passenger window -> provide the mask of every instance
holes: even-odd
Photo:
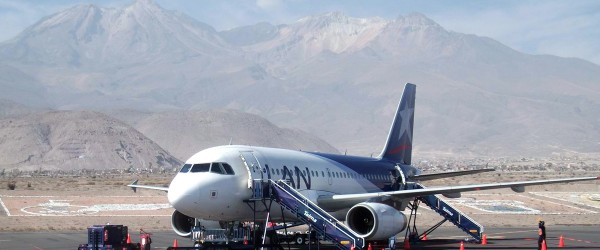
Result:
[[[322,177],[325,177],[324,172],[325,171],[321,171],[322,175]]]
[[[192,165],[192,164],[184,164],[180,171],[182,173],[187,173],[191,167]]]
[[[235,174],[232,168],[229,164],[225,163],[221,163],[221,164],[224,169],[226,174],[230,175],[234,175]]]
[[[225,170],[222,167],[220,163],[213,163],[211,169],[211,171],[209,172],[220,174],[225,174]]]
[[[197,172],[208,172],[210,169],[210,163],[204,163],[202,164],[194,164],[192,167],[190,172],[194,173]]]

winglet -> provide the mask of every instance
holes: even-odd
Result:
[[[131,187],[131,188],[134,192],[135,194],[137,190],[137,187],[138,179],[134,180],[130,185],[127,186]]]
[[[416,85],[409,83],[404,86],[404,91],[396,112],[395,117],[389,132],[387,141],[383,150],[379,157],[387,159],[395,162],[411,165],[412,145],[414,116]]]

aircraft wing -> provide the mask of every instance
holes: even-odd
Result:
[[[572,182],[594,180],[599,180],[600,176],[598,177],[586,177],[544,180],[510,182],[501,183],[477,184],[458,186],[438,187],[402,190],[385,192],[370,193],[350,194],[344,194],[329,196],[322,196],[317,199],[319,206],[334,208],[339,208],[345,206],[350,206],[365,201],[372,198],[382,197],[387,197],[399,199],[404,199],[427,195],[444,194],[454,194],[462,192],[506,188],[512,188],[514,191],[523,192],[525,186]]]
[[[163,191],[168,192],[168,187],[151,186],[145,185],[138,185],[138,180],[135,180],[130,184],[126,186],[131,187],[134,192],[136,192],[138,187],[139,188],[148,189],[159,190]]]
[[[409,179],[421,181],[438,179],[452,177],[467,175],[482,173],[487,172],[495,171],[495,169],[491,169],[489,168],[487,169],[470,170],[460,171],[448,172],[438,173],[424,174],[412,176]]]

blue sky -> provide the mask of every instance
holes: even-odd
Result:
[[[266,21],[274,24],[291,23],[302,17],[333,11],[340,11],[351,17],[370,17],[377,16],[390,19],[413,12],[423,13],[447,29],[458,32],[490,37],[520,51],[531,54],[549,54],[567,57],[576,57],[585,59],[600,65],[600,1],[592,0],[539,0],[535,1],[521,0],[485,1],[463,0],[454,1],[432,0],[370,0],[329,0],[325,1],[309,0],[235,0],[154,0],[164,8],[181,11],[220,30]],[[130,4],[132,0],[0,0],[0,41],[5,41],[15,36],[25,28],[43,17],[80,3],[91,3],[104,7],[116,7]]]

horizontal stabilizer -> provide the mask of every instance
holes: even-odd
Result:
[[[439,173],[425,174],[417,175],[410,177],[410,179],[418,181],[423,181],[439,179],[453,177],[459,176],[476,174],[481,173],[495,171],[495,169],[480,169],[476,170],[471,170],[459,171],[447,172]]]

